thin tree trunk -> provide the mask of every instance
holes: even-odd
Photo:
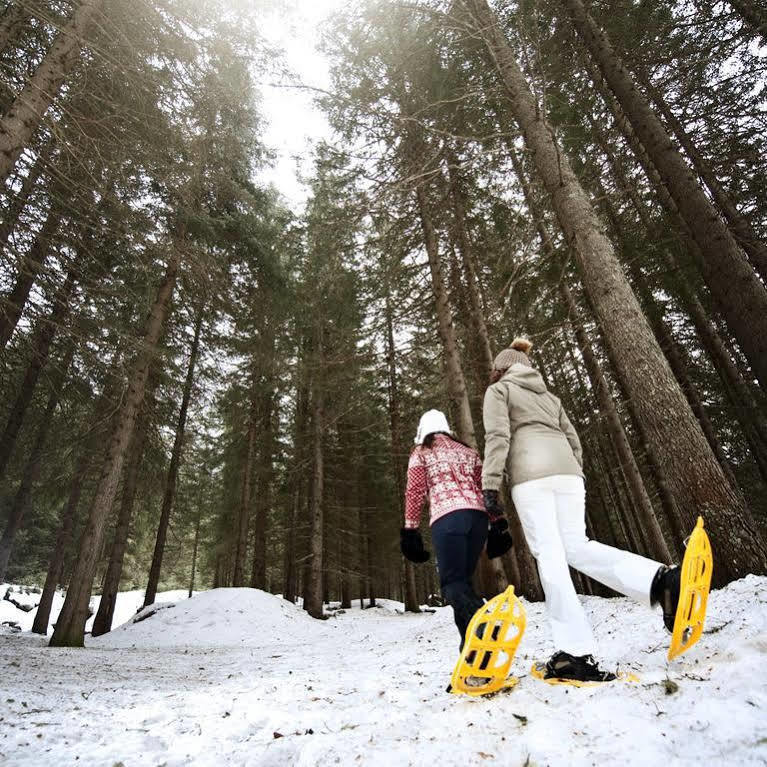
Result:
[[[146,607],[154,603],[159,582],[165,544],[170,518],[177,492],[178,476],[182,455],[188,409],[191,396],[198,354],[204,314],[204,305],[200,304],[194,326],[194,331],[186,377],[183,390],[182,399],[165,487],[155,546],[143,606]]]
[[[767,290],[750,265],[713,205],[708,199],[660,121],[633,82],[631,76],[614,50],[608,38],[597,26],[580,0],[560,0],[568,11],[578,33],[596,61],[605,79],[620,103],[635,132],[659,173],[702,254],[700,268],[719,310],[727,321],[763,387],[767,387]]]
[[[686,528],[691,530],[698,514],[704,515],[720,563],[714,577],[718,585],[751,572],[767,573],[767,552],[750,513],[728,484],[658,345],[621,268],[611,243],[605,236],[600,223],[566,156],[560,151],[505,38],[501,33],[486,0],[461,0],[474,18],[474,28],[487,47],[502,79],[511,105],[541,179],[549,194],[560,224],[577,256],[586,289],[589,293],[619,373],[642,421],[660,455]]]
[[[386,334],[385,338],[388,369],[388,396],[391,456],[394,472],[396,490],[398,501],[397,509],[401,521],[404,515],[405,472],[404,470],[406,453],[402,448],[399,389],[398,384],[391,301],[388,283],[385,301]],[[415,585],[415,573],[413,563],[403,557],[404,591],[404,608],[406,612],[420,612]]]
[[[180,247],[184,238],[183,233],[175,238],[164,278],[159,287],[147,323],[141,350],[131,369],[128,381],[128,389],[123,399],[107,449],[96,491],[92,502],[88,521],[81,537],[79,553],[64,604],[51,640],[51,646],[83,646],[85,625],[88,617],[88,605],[102,542],[104,526],[114,499],[127,447],[133,432],[136,414],[143,401],[149,369],[167,316],[181,257]]]
[[[471,316],[477,337],[476,339],[485,371],[487,381],[493,366],[493,357],[482,303],[482,299],[475,265],[474,252],[467,226],[466,203],[456,157],[451,154],[448,158],[449,187],[453,209],[458,253],[460,254],[471,310]]]
[[[104,0],[81,0],[75,10],[70,23],[58,34],[49,50],[4,117],[0,121],[0,185],[4,185],[20,153],[31,141],[46,112],[78,60],[82,44],[82,38],[91,19],[102,4]]]
[[[147,386],[148,394],[137,418],[137,422],[128,451],[129,459],[123,475],[122,495],[107,569],[102,586],[99,604],[91,630],[92,636],[99,636],[111,630],[127,544],[139,481],[140,469],[148,440],[150,415],[152,396],[159,377],[151,372]]]
[[[439,333],[442,344],[447,374],[447,386],[448,396],[457,415],[457,433],[460,439],[473,447],[477,447],[465,380],[461,365],[457,341],[438,249],[437,235],[428,211],[428,204],[423,186],[419,185],[415,190],[431,275],[431,284],[435,299]]]
[[[323,507],[324,475],[324,454],[323,443],[324,421],[324,400],[321,381],[316,380],[321,368],[319,363],[312,385],[312,450],[313,456],[312,479],[312,493],[310,511],[309,567],[307,581],[304,585],[304,609],[314,618],[323,618],[323,608],[322,599],[324,538],[323,534],[324,520]],[[318,357],[321,359],[322,353],[318,347]],[[320,336],[318,346],[323,342]]]
[[[17,533],[21,526],[29,505],[33,488],[39,477],[42,464],[42,453],[53,418],[60,399],[67,372],[74,356],[74,343],[70,342],[62,362],[54,375],[48,400],[34,444],[24,469],[21,482],[11,505],[7,523],[0,541],[0,583],[4,581],[8,564]]]
[[[46,219],[41,229],[30,248],[22,260],[16,280],[11,291],[0,300],[0,350],[4,349],[13,334],[24,309],[31,290],[46,261],[52,250],[52,242],[61,222],[62,213],[55,201],[51,205]]]
[[[193,595],[195,584],[196,571],[198,550],[199,544],[202,513],[202,509],[200,505],[195,521],[195,530],[193,546],[191,571],[188,592],[188,596],[190,599]]]
[[[261,440],[257,473],[256,472],[257,486],[255,505],[253,556],[250,584],[252,588],[266,590],[267,584],[267,539],[273,477],[273,463],[275,447],[274,438],[275,397],[273,388],[273,381],[268,381],[268,390],[261,396]],[[272,354],[274,349],[272,344]]]
[[[25,177],[19,190],[10,203],[0,222],[0,252],[5,251],[11,236],[18,225],[19,219],[25,209],[31,194],[46,169],[55,142],[51,139],[39,151],[34,163]]]
[[[32,400],[41,371],[46,365],[54,338],[69,314],[71,297],[75,287],[77,271],[74,267],[69,269],[64,283],[57,292],[50,316],[39,321],[32,340],[32,358],[27,368],[25,376],[5,426],[0,444],[0,479],[4,476],[9,460],[12,454],[28,408]]]

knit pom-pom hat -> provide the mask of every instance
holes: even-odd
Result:
[[[498,354],[494,361],[493,366],[494,370],[505,370],[518,363],[531,367],[533,367],[528,355],[533,346],[532,342],[525,338],[515,338],[509,347]]]

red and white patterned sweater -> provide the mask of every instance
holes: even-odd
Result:
[[[474,509],[485,510],[481,488],[482,462],[476,451],[457,442],[444,435],[437,434],[431,448],[417,446],[409,458],[405,504],[405,528],[418,528],[424,502],[428,496],[430,507],[430,525],[450,512],[462,509]]]

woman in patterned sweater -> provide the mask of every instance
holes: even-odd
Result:
[[[401,548],[404,556],[414,562],[425,562],[431,556],[425,549],[418,529],[424,504],[428,499],[432,542],[435,549],[443,597],[453,608],[455,621],[461,636],[462,648],[466,629],[472,617],[484,602],[473,590],[471,580],[481,552],[487,540],[488,556],[500,556],[512,546],[506,519],[498,514],[489,518],[481,488],[482,464],[478,452],[452,436],[444,413],[431,409],[421,417],[415,441],[416,445],[409,459],[405,509],[405,522],[401,532]]]

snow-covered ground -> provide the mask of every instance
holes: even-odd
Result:
[[[639,674],[639,684],[617,683],[596,688],[552,687],[529,676],[529,665],[551,653],[541,604],[527,605],[528,627],[512,669],[521,680],[517,688],[489,699],[460,697],[444,693],[457,652],[457,634],[448,608],[418,615],[402,614],[400,604],[383,600],[380,608],[340,612],[319,622],[277,597],[249,589],[210,591],[162,608],[145,620],[124,625],[102,638],[88,639],[86,649],[50,649],[42,637],[3,629],[0,635],[0,763],[10,765],[260,765],[551,765],[659,765],[696,764],[765,765],[767,757],[767,578],[748,577],[710,596],[706,634],[695,648],[669,665],[664,658],[668,641],[659,615],[623,599],[584,599],[603,649],[602,662]],[[119,615],[130,616],[140,602],[140,593],[120,595]],[[11,607],[25,629],[33,617],[1,601],[0,623]],[[162,595],[166,603],[184,594]]]

